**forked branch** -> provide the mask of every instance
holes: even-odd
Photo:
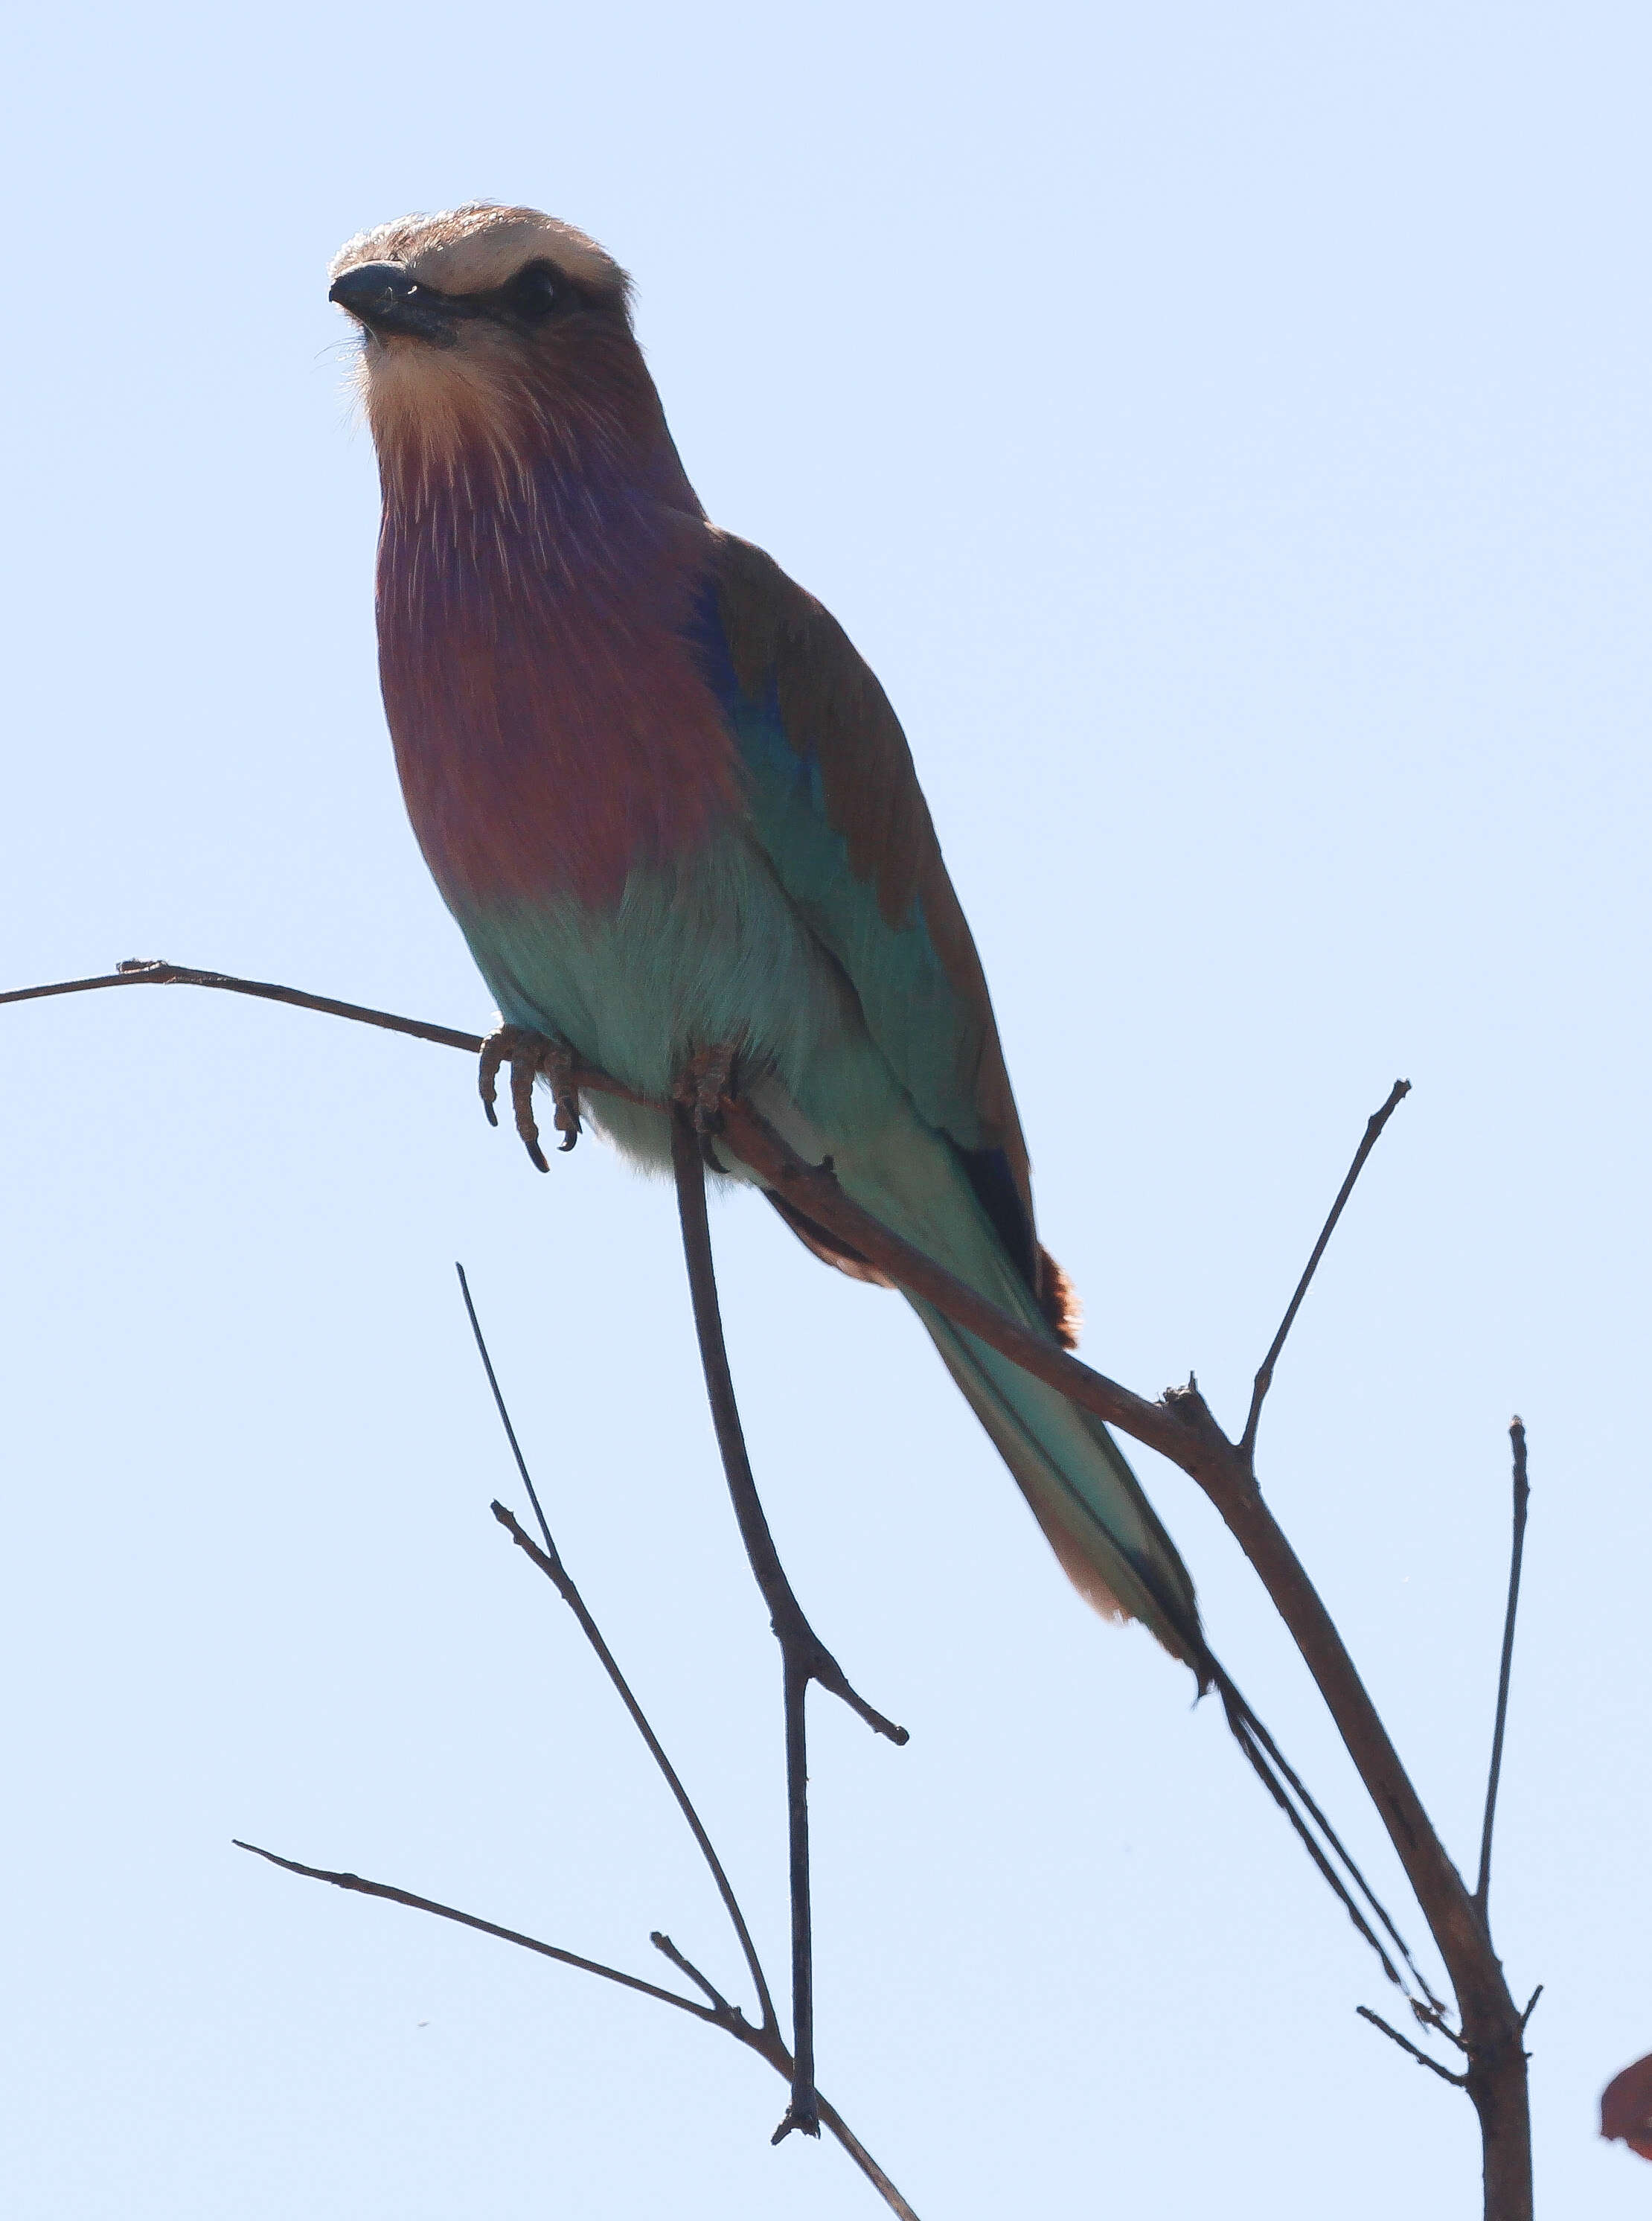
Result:
[[[878,1732],[899,1745],[908,1741],[907,1731],[885,1718],[856,1693],[803,1612],[779,1560],[754,1482],[744,1441],[723,1329],[710,1237],[701,1141],[686,1110],[679,1107],[672,1117],[673,1165],[686,1266],[707,1395],[731,1500],[744,1547],[781,1650],[787,1800],[793,2010],[793,2062],[792,2100],[773,2140],[778,2143],[794,2130],[818,2136],[820,2118],[814,2085],[812,1933],[807,1787],[806,1697],[812,1680],[838,1697]]]
[[[467,1927],[672,2005],[708,2025],[717,2027],[757,2055],[789,2081],[792,2062],[777,2029],[754,2027],[676,1951],[669,1938],[657,1933],[650,1940],[714,2001],[704,2005],[538,1939],[410,1892],[347,1872],[308,1866],[238,1838],[235,1845],[288,1872],[353,1892],[399,1904]],[[901,2221],[918,2221],[917,2214],[823,2095],[817,2096],[820,2119]]]
[[[491,1507],[496,1518],[553,1584],[573,1614],[676,1801],[705,1863],[735,1933],[754,1984],[765,2027],[779,2028],[764,1971],[742,1912],[725,1871],[693,1805],[558,1553],[497,1379],[462,1265],[455,1266],[471,1328],[508,1442],[544,1540],[542,1550],[527,1536],[510,1510],[496,1499]]]
[[[496,1499],[491,1507],[495,1517],[566,1602],[677,1803],[707,1866],[740,1944],[759,1999],[760,2018],[754,2024],[660,1930],[651,1934],[653,1946],[704,1993],[705,2003],[451,1906],[349,1872],[312,1868],[236,1838],[237,1845],[290,1872],[347,1890],[389,1900],[465,1925],[661,2002],[724,2032],[756,2054],[795,2088],[796,2065],[781,2034],[764,1969],[727,1874],[680,1780],[557,1549],[497,1381],[462,1267],[458,1273],[468,1318],[513,1457],[544,1538],[543,1548],[529,1536],[509,1509]],[[825,2125],[901,2221],[918,2221],[910,2205],[834,2108],[814,2090],[811,2073],[809,2084],[817,2126]]]
[[[1355,2008],[1359,2016],[1377,2028],[1417,2062],[1454,2086],[1467,2087],[1467,2077],[1462,2074],[1449,2069],[1434,2059],[1370,2008],[1361,2005]]]
[[[1225,1436],[1193,1384],[1149,1402],[1029,1331],[854,1204],[827,1167],[806,1164],[746,1102],[726,1098],[718,1107],[723,1142],[773,1189],[898,1286],[928,1300],[954,1322],[1086,1409],[1173,1461],[1205,1491],[1251,1562],[1306,1662],[1407,1874],[1451,1977],[1461,2017],[1467,2091],[1480,2117],[1485,2159],[1486,2221],[1530,2221],[1532,2209],[1528,2099],[1522,2024],[1492,1948],[1484,1914],[1442,1845],[1325,1606],[1260,1492],[1250,1454],[1267,1382],[1330,1232],[1384,1123],[1406,1090],[1401,1082],[1373,1120],[1257,1380],[1246,1429],[1236,1443]],[[293,990],[159,963],[93,978],[11,992],[0,1002],[144,984],[195,984],[314,1009],[477,1054],[479,1037]],[[593,1092],[635,1097],[601,1072],[581,1067],[574,1084]]]

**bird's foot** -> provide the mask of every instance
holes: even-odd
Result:
[[[688,1113],[703,1146],[723,1129],[723,1104],[735,1093],[734,1079],[738,1050],[731,1043],[693,1051],[679,1070],[672,1090],[674,1103]]]
[[[489,1123],[497,1126],[496,1096],[497,1077],[503,1065],[510,1065],[511,1096],[516,1129],[533,1163],[541,1173],[548,1170],[533,1110],[532,1092],[535,1079],[543,1075],[549,1084],[554,1104],[554,1129],[564,1137],[560,1146],[562,1154],[573,1149],[582,1129],[576,1074],[579,1061],[568,1042],[513,1025],[501,1025],[483,1043],[479,1069],[479,1089]]]

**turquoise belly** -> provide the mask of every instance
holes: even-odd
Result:
[[[839,1098],[868,1048],[855,998],[835,964],[808,933],[761,855],[732,828],[685,860],[633,871],[616,909],[601,912],[571,900],[460,912],[459,922],[505,1022],[564,1037],[582,1057],[637,1091],[664,1100],[686,1056],[703,1048],[737,1046],[749,1073],[770,1072],[788,1096],[832,1126],[839,1123]],[[614,1116],[623,1106],[599,1106],[599,1120],[628,1153],[657,1161],[665,1137],[656,1121]]]

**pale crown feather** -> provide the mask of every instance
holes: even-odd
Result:
[[[575,281],[625,297],[630,290],[628,276],[595,241],[572,225],[534,210],[479,203],[431,215],[410,215],[356,235],[338,252],[329,270],[332,278],[362,264],[382,261],[399,263],[422,285],[454,296],[485,291],[501,285],[536,256],[544,255]]]

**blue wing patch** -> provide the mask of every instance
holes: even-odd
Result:
[[[979,1016],[958,992],[942,962],[916,892],[903,918],[885,918],[873,878],[855,875],[847,839],[831,824],[822,764],[808,737],[787,732],[776,672],[769,670],[754,695],[741,685],[712,584],[708,582],[695,607],[691,632],[704,669],[736,738],[746,780],[750,827],[789,897],[816,936],[840,963],[860,998],[870,1032],[923,1117],[951,1140],[982,1206],[1029,1283],[1036,1286],[1037,1261],[1032,1229],[1007,1152],[985,1131],[979,1105],[983,1037]]]

